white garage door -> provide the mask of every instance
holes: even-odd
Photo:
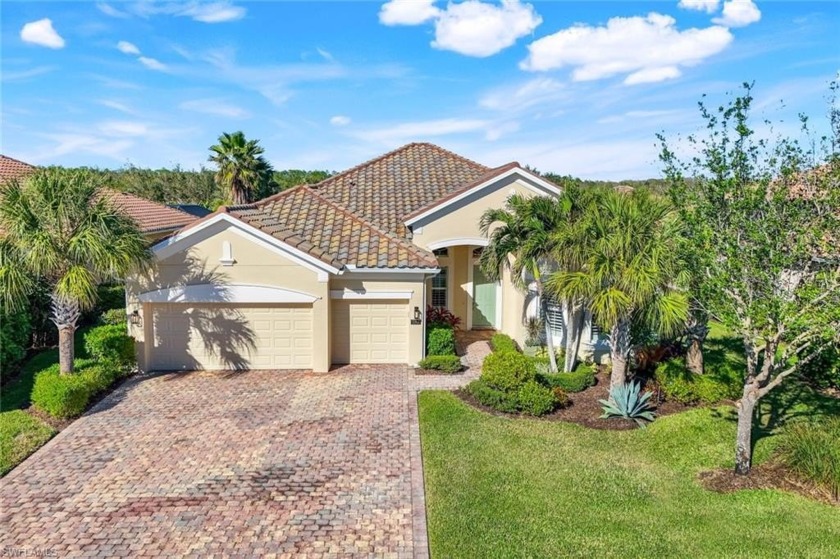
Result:
[[[336,364],[357,363],[395,363],[404,364],[408,362],[408,338],[409,308],[405,302],[366,302],[337,300],[332,302],[332,362]]]
[[[205,304],[192,306],[185,304],[162,304],[153,306],[154,334],[154,345],[151,352],[150,368],[158,370],[191,370],[195,369],[216,370],[241,369],[307,369],[312,367],[312,308],[310,304],[290,305],[259,305]]]

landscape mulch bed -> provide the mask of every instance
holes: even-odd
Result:
[[[566,407],[535,419],[550,421],[562,421],[576,423],[593,429],[610,430],[631,430],[639,427],[635,421],[621,418],[604,419],[600,417],[603,413],[602,406],[598,400],[607,400],[609,396],[609,376],[603,372],[599,372],[596,376],[596,384],[581,392],[569,394],[570,404]],[[459,389],[454,393],[466,403],[487,413],[499,416],[516,417],[532,417],[522,414],[512,414],[501,412],[480,403],[464,389]],[[673,414],[688,410],[691,406],[670,402],[663,402],[654,408],[657,417]]]
[[[800,478],[788,470],[780,462],[772,461],[751,468],[750,473],[746,475],[738,475],[730,468],[701,472],[698,476],[700,483],[707,489],[723,493],[728,493],[741,490],[772,489],[796,493],[805,497],[836,506],[840,507],[840,501],[834,500],[828,490],[806,480]]]

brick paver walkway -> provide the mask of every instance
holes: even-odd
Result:
[[[231,374],[191,373],[138,377],[127,382],[0,481],[0,551],[6,555],[28,553],[59,557],[347,557],[370,556],[403,558],[428,556],[416,400],[416,389],[453,388],[478,375],[474,369],[453,377],[416,375],[406,367],[344,367],[328,374],[258,371]],[[486,341],[469,342],[465,362],[480,363],[487,351]]]

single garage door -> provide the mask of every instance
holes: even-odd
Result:
[[[160,370],[191,370],[195,369],[214,370],[243,369],[307,369],[312,367],[313,332],[312,309],[310,304],[259,305],[225,304],[161,304],[153,306],[154,336],[150,368]]]
[[[336,364],[357,363],[393,363],[404,364],[408,362],[408,338],[409,308],[405,302],[381,301],[354,301],[334,300],[332,304],[332,362]]]

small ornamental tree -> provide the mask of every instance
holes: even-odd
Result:
[[[705,254],[694,271],[695,301],[702,312],[719,321],[742,339],[746,360],[743,390],[737,405],[738,415],[735,469],[740,475],[750,472],[752,451],[751,432],[756,403],[838,340],[840,329],[840,164],[836,141],[840,136],[840,114],[833,101],[830,114],[832,138],[803,142],[794,138],[761,139],[757,136],[750,121],[751,85],[745,84],[743,94],[714,111],[701,102],[700,111],[706,123],[706,134],[687,139],[697,154],[687,162],[680,161],[662,135],[662,156],[673,200],[694,233],[688,237],[696,243],[695,254]],[[810,138],[806,118],[802,118],[804,138]]]

